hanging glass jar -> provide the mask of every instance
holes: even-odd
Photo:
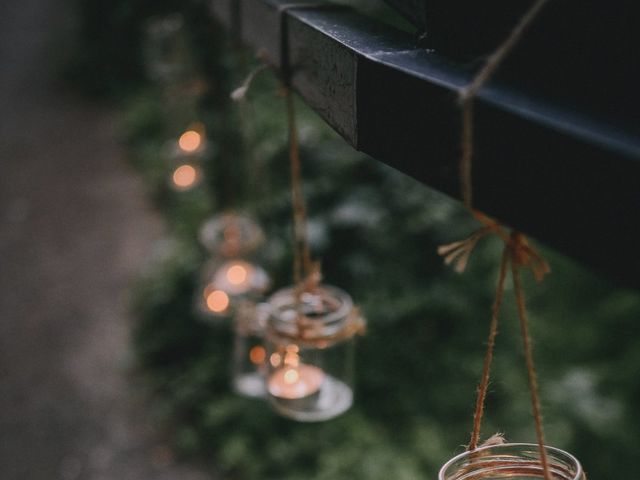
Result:
[[[267,354],[264,344],[265,331],[270,309],[269,304],[244,301],[239,304],[234,315],[234,349],[232,367],[232,384],[235,392],[243,396],[262,398],[265,394],[265,379],[267,371],[267,366],[266,362]]]
[[[294,288],[287,288],[277,292],[268,299],[271,312],[267,328],[267,352],[268,358],[267,397],[276,411],[285,416],[300,421],[321,421],[335,417],[349,409],[353,401],[353,369],[354,337],[363,331],[365,322],[353,304],[350,295],[337,288],[323,285],[301,294],[298,302]]]
[[[465,452],[448,461],[441,469],[439,473],[439,480],[498,480],[502,479],[519,480],[529,480],[544,479],[544,474],[540,459],[539,448],[537,444],[516,444],[487,445],[474,450]],[[552,480],[586,480],[586,477],[578,460],[568,453],[553,447],[545,446],[546,453]]]
[[[268,273],[249,257],[264,240],[264,236],[259,226],[252,220],[247,217],[234,214],[224,214],[212,218],[204,224],[200,232],[200,241],[213,254],[211,260],[205,264],[201,272],[201,280],[198,296],[199,310],[208,317],[227,317],[233,314],[234,306],[243,301],[259,302],[270,285]]]

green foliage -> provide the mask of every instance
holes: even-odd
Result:
[[[166,244],[154,271],[141,283],[136,303],[140,321],[135,330],[136,353],[154,392],[154,411],[163,424],[173,427],[176,447],[184,454],[210,460],[225,479],[324,480],[435,479],[439,466],[468,442],[475,391],[480,372],[500,252],[499,241],[486,239],[477,249],[464,276],[450,272],[435,253],[437,245],[462,238],[477,227],[459,204],[375,161],[353,151],[302,104],[298,105],[310,238],[315,257],[322,259],[326,281],[350,292],[369,319],[369,332],[358,344],[356,402],[354,408],[340,418],[321,424],[297,424],[278,417],[262,402],[235,397],[230,391],[229,366],[231,335],[228,324],[204,324],[194,311],[196,276],[204,257],[196,241],[197,227],[206,216],[232,204],[255,215],[266,229],[269,241],[264,250],[265,264],[279,287],[290,283],[291,218],[284,103],[276,94],[278,84],[270,74],[262,74],[251,88],[247,105],[228,105],[231,78],[241,78],[252,66],[241,53],[234,62],[221,38],[218,44],[197,43],[205,72],[215,89],[201,101],[199,113],[216,148],[205,161],[210,181],[192,193],[175,193],[165,186],[169,167],[161,158],[170,132],[160,93],[149,86],[125,102],[123,125],[132,158],[168,220],[175,240]],[[617,288],[552,251],[544,251],[555,271],[540,286],[527,279],[530,313],[541,382],[548,443],[569,450],[581,459],[592,478],[640,478],[640,468],[634,458],[640,438],[639,389],[640,355],[640,295]],[[534,441],[519,332],[509,286],[503,312],[484,429],[485,437],[502,430],[513,441]],[[199,17],[193,28],[198,42],[208,37]]]

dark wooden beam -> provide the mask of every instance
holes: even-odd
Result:
[[[318,2],[287,2],[275,0],[213,0],[213,15],[240,34],[242,41],[255,50],[260,49],[275,69],[288,68],[293,87],[310,106],[352,146],[434,188],[459,199],[458,172],[460,117],[456,91],[471,80],[474,69],[416,46],[415,37],[359,15],[351,9]],[[612,122],[604,115],[564,105],[534,85],[519,83],[508,70],[479,93],[476,110],[476,156],[474,160],[475,205],[482,211],[629,285],[639,286],[640,255],[636,252],[640,241],[640,134],[628,121]],[[238,11],[237,25],[232,25],[231,15],[224,13]],[[613,261],[611,249],[618,259]]]

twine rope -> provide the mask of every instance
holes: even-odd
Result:
[[[514,248],[512,252],[511,266],[513,283],[524,349],[532,408],[541,462],[544,474],[545,480],[551,480],[550,470],[545,448],[544,435],[542,423],[542,416],[540,404],[537,373],[533,358],[533,351],[528,324],[528,318],[526,309],[524,291],[522,285],[520,273],[520,267],[525,267],[528,265],[522,263],[523,259],[518,256],[518,250]],[[521,245],[525,238],[518,232],[513,232],[512,236],[515,245]]]
[[[539,399],[537,374],[533,358],[533,349],[528,324],[525,299],[520,273],[520,268],[528,268],[539,283],[550,271],[549,266],[540,254],[530,246],[522,233],[513,230],[508,236],[500,225],[494,222],[481,228],[466,239],[439,247],[438,251],[449,263],[456,261],[455,269],[461,273],[466,266],[469,256],[481,238],[494,234],[504,241],[504,247],[493,306],[483,370],[477,393],[472,432],[468,450],[475,450],[479,443],[482,420],[484,413],[496,338],[500,310],[503,302],[507,267],[510,264],[524,350],[533,415],[541,462],[545,480],[552,480],[545,448],[541,409]],[[477,218],[487,221],[488,217],[481,215]]]
[[[470,83],[459,91],[462,126],[460,140],[461,155],[459,169],[462,199],[465,205],[484,226],[464,240],[439,247],[437,252],[443,256],[446,264],[454,263],[455,270],[461,273],[465,269],[471,253],[480,240],[490,234],[498,235],[505,244],[500,267],[496,294],[492,309],[492,315],[482,375],[478,390],[471,440],[467,449],[472,450],[477,449],[489,382],[500,309],[502,304],[507,267],[510,262],[525,355],[534,420],[541,462],[545,480],[552,480],[544,445],[544,437],[536,371],[534,363],[523,289],[520,274],[520,268],[530,268],[538,282],[551,270],[544,259],[533,249],[529,246],[524,235],[513,230],[509,236],[501,225],[473,208],[472,167],[474,148],[474,100],[480,89],[486,84],[508,55],[516,46],[526,30],[534,21],[548,0],[536,0],[520,19],[505,40],[488,58],[485,64]]]
[[[301,170],[301,163],[299,149],[299,145],[293,97],[289,88],[285,88],[284,94],[286,102],[289,138],[289,153],[290,167],[293,223],[294,239],[294,253],[293,272],[294,284],[298,290],[303,283],[303,274],[306,276],[312,274],[312,268],[307,233],[307,226],[306,207],[302,189]]]
[[[499,275],[496,290],[495,299],[492,308],[492,316],[482,374],[481,381],[478,387],[475,411],[474,413],[473,428],[470,442],[468,446],[468,450],[475,450],[478,445],[480,437],[481,425],[485,407],[485,402],[490,379],[490,372],[495,344],[495,340],[498,332],[498,323],[499,315],[504,295],[505,282],[507,270],[507,264],[509,263],[510,253],[508,246],[505,244],[499,271]]]
[[[489,80],[508,55],[518,43],[526,30],[534,21],[542,9],[549,0],[536,0],[520,19],[503,43],[489,56],[483,67],[476,75],[469,85],[459,90],[459,97],[462,113],[462,121],[460,171],[461,191],[464,204],[467,208],[472,209],[473,203],[472,178],[472,165],[474,138],[474,101],[478,92]]]

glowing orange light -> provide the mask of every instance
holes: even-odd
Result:
[[[225,311],[229,305],[229,299],[228,295],[224,292],[220,290],[214,290],[206,295],[206,303],[208,308],[212,311],[216,313],[220,313]]]
[[[283,378],[285,383],[288,384],[292,384],[296,383],[300,379],[300,375],[298,371],[295,369],[288,369],[284,374]]]
[[[227,278],[230,283],[234,285],[239,285],[243,283],[247,280],[248,273],[246,268],[240,265],[233,265],[228,269],[227,274]]]
[[[201,134],[194,130],[187,130],[180,136],[178,142],[180,149],[186,152],[190,153],[196,151],[200,147],[202,142],[202,138]]]
[[[277,353],[273,353],[270,357],[270,362],[273,367],[277,367],[280,365],[281,361],[281,356]]]
[[[249,353],[249,357],[251,362],[256,365],[261,365],[264,361],[266,357],[266,353],[265,349],[261,346],[257,345],[252,348]]]
[[[186,189],[191,187],[195,184],[198,175],[196,170],[193,166],[189,165],[181,165],[176,168],[173,174],[173,181],[176,186],[182,189]]]
[[[288,366],[296,367],[299,365],[300,361],[299,357],[296,353],[290,352],[285,354],[284,360],[284,364]]]

